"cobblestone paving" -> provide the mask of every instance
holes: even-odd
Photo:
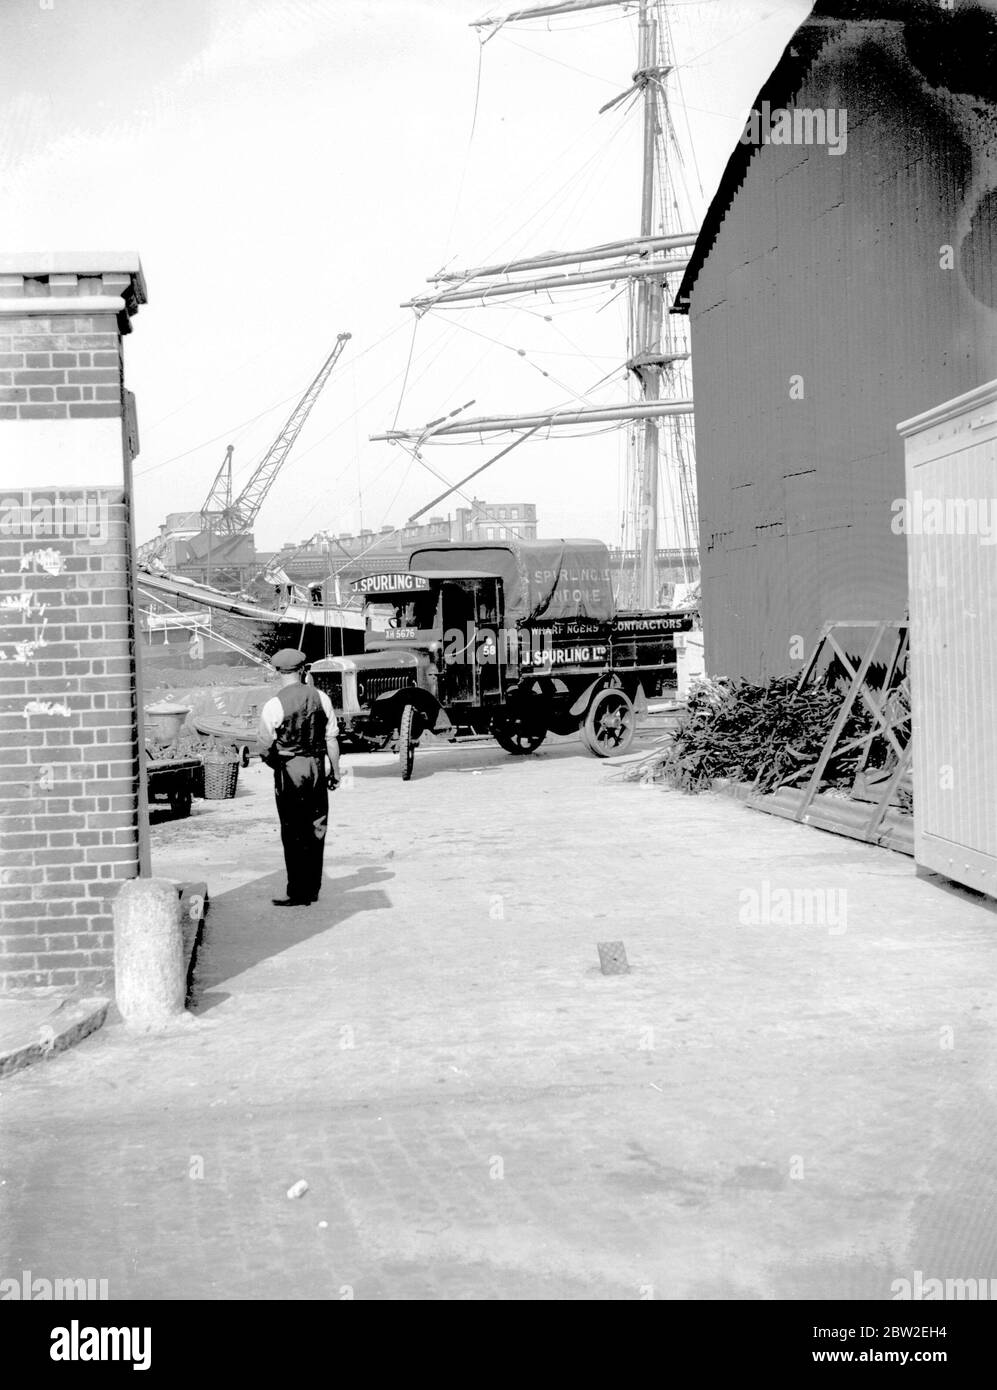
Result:
[[[278,912],[269,906],[283,879],[265,769],[244,773],[239,796],[153,830],[157,872],[209,881],[213,897],[193,1019],[163,1035],[136,1038],[114,1023],[70,1053],[10,1078],[0,1090],[0,1275],[108,1278],[111,1297],[535,1299],[890,1297],[890,1282],[919,1268],[940,1276],[997,1272],[994,1209],[983,1201],[995,1115],[994,914],[979,900],[917,877],[907,859],[750,812],[732,802],[625,785],[569,742],[522,761],[487,747],[418,752],[414,782],[403,787],[389,757],[352,759],[353,787],[334,796],[327,886],[318,908]],[[764,879],[774,887],[846,890],[847,927],[742,923],[738,903]],[[595,943],[623,938],[633,971],[603,978]],[[310,1185],[300,1200],[285,1195],[300,1177]]]

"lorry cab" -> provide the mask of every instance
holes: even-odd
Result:
[[[369,651],[397,649],[407,643],[428,648],[442,640],[442,624],[439,585],[427,578],[409,573],[390,573],[366,576],[353,586],[364,600],[365,628],[364,650]]]
[[[607,757],[626,753],[632,741],[637,717],[646,707],[645,693],[665,677],[676,630],[692,622],[672,613],[619,614],[613,595],[607,546],[596,540],[532,540],[422,546],[411,554],[405,571],[365,575],[353,584],[365,604],[364,654],[313,663],[312,678],[333,699],[345,747],[374,748],[397,747],[404,781],[411,776],[414,749],[423,733],[447,736],[489,733],[511,754],[529,754],[549,735],[579,734],[593,755]]]
[[[353,586],[363,596],[365,617],[364,654],[353,657],[330,657],[311,665],[313,683],[328,693],[336,710],[344,747],[381,748],[402,732],[402,717],[408,705],[414,741],[424,731],[455,736],[457,729],[482,732],[490,726],[486,711],[502,701],[505,684],[499,635],[502,616],[502,579],[483,572],[440,576],[407,571],[366,575]]]
[[[503,690],[502,665],[506,653],[500,640],[502,617],[502,580],[488,573],[467,573],[444,577],[408,573],[404,574],[367,576],[356,585],[364,595],[366,620],[365,652],[422,651],[430,658],[438,699],[447,705],[476,707],[501,698]]]

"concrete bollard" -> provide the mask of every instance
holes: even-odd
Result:
[[[184,1014],[186,980],[179,898],[175,884],[164,879],[140,878],[124,882],[113,905],[115,991],[118,1008],[128,1026],[149,1029],[164,1025]]]

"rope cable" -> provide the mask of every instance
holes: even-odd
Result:
[[[449,226],[444,244],[444,265],[448,257],[454,229],[462,199],[477,122],[482,78],[484,45],[485,41],[479,36],[477,66],[471,124],[460,177]]]

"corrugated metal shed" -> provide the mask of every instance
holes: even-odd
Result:
[[[907,605],[905,540],[891,529],[891,504],[904,493],[904,464],[895,424],[997,375],[994,251],[997,229],[997,76],[994,15],[979,10],[946,12],[940,6],[824,3],[798,32],[757,100],[776,108],[841,110],[847,118],[847,145],[840,155],[820,145],[738,145],[712,205],[677,297],[692,317],[704,623],[710,673],[759,677],[795,669],[825,620],[903,616]]]

